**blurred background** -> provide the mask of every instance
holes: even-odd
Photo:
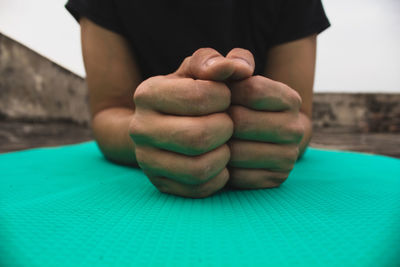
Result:
[[[324,8],[333,26],[319,36],[318,45],[313,118],[315,133],[311,145],[317,147],[362,151],[400,157],[400,0],[323,0]],[[79,26],[63,7],[67,0],[0,0],[0,152],[9,151],[39,146],[65,144],[90,140],[89,119],[87,104],[87,92],[84,81],[85,74],[80,49]]]

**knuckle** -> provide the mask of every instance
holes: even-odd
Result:
[[[133,98],[136,105],[140,104],[141,102],[147,98],[148,92],[148,82],[147,80],[138,85],[140,86],[138,86],[136,89]]]
[[[202,166],[204,167],[196,167],[192,170],[191,177],[192,182],[196,185],[203,184],[208,181],[209,177],[209,172],[206,167]]]
[[[201,160],[193,159],[196,161],[191,165],[193,165],[192,172],[192,177],[191,177],[193,182],[198,185],[206,182],[209,180],[211,171],[211,164],[203,164]]]
[[[276,171],[289,172],[294,168],[294,162],[293,162],[290,160],[286,160],[282,162],[280,168],[276,169],[278,170]]]
[[[245,96],[247,100],[249,106],[250,106],[257,109],[264,109],[266,104],[271,97],[271,93],[266,82],[266,78],[260,75],[256,75],[248,79],[246,86],[247,90],[247,95]]]
[[[299,150],[298,146],[289,146],[283,151],[285,151],[284,155],[284,159],[291,163],[294,163],[296,161],[299,151]]]
[[[295,90],[286,85],[284,86],[286,86],[289,93],[288,94],[289,102],[293,110],[299,110],[302,104],[302,99],[299,93]]]
[[[207,89],[206,91],[204,87],[208,85],[204,84],[208,82],[204,81],[199,81],[195,80],[192,82],[194,82],[191,86],[189,85],[191,87],[190,94],[188,94],[185,100],[186,102],[187,100],[188,104],[202,112],[206,111],[208,106],[211,99],[211,97]]]
[[[229,179],[229,173],[228,171],[225,167],[221,172],[221,173],[214,177],[213,180],[207,182],[202,184],[196,185],[193,188],[192,193],[193,197],[198,198],[202,198],[207,197],[213,194],[225,186],[225,185]]]
[[[282,151],[283,153],[282,155],[281,170],[286,171],[291,171],[293,168],[295,164],[298,157],[299,151],[299,150],[298,146],[290,146],[288,147]]]
[[[304,126],[300,121],[296,120],[296,122],[292,123],[288,126],[288,131],[291,138],[290,138],[293,143],[299,143],[302,139],[304,135],[305,130]]]
[[[231,92],[227,85],[221,82],[212,81],[204,80],[195,80],[198,84],[200,89],[205,92],[204,97],[205,100],[213,101],[217,100],[219,102],[224,102],[228,108],[231,98]]]
[[[145,161],[146,159],[146,155],[144,151],[138,146],[136,146],[135,151],[135,156],[139,166],[142,170],[146,170],[147,169],[147,165]]]
[[[228,162],[230,157],[230,151],[228,145],[224,145],[219,148],[217,152],[211,152],[214,153],[218,153],[218,155],[210,156],[210,154],[204,154],[196,157],[192,157],[191,168],[191,173],[193,182],[198,185],[203,184],[210,180],[210,179],[216,175],[216,171],[224,168]],[[219,157],[216,161],[214,156]]]
[[[136,106],[139,106],[141,103],[146,97],[147,89],[146,91],[146,86],[143,81],[136,89],[133,98],[134,102]]]
[[[129,129],[129,133],[131,136],[135,136],[139,131],[140,133],[140,124],[138,120],[136,115],[134,115],[130,122],[128,127]]]
[[[279,91],[281,96],[281,99],[285,105],[290,110],[294,110],[298,111],[300,108],[302,104],[302,100],[300,94],[289,86],[284,83],[276,81],[275,82],[275,90]]]
[[[141,139],[146,136],[145,124],[142,123],[142,119],[138,118],[140,116],[136,113],[131,120],[129,124],[129,134],[132,139],[135,143],[139,143]]]
[[[186,79],[184,82],[184,86],[191,89],[186,91],[185,95],[182,96],[182,100],[194,110],[196,110],[198,113],[205,114],[222,111],[227,109],[230,105],[231,93],[227,86],[221,83],[217,83],[213,81],[200,80]]]
[[[266,94],[265,95],[266,92],[264,84],[264,77],[260,75],[258,75],[251,77],[249,80],[249,85],[248,90],[249,88],[249,94],[251,98],[256,99],[265,98]]]
[[[151,88],[155,88],[153,87],[157,85],[162,77],[163,76],[155,76],[149,78],[141,83],[136,89],[133,98],[136,105],[140,105],[142,102],[146,102],[150,97],[151,99]]]
[[[183,60],[181,65],[189,64],[190,60],[191,60],[191,56],[188,56],[183,59],[185,60]]]
[[[187,133],[186,137],[186,142],[185,146],[191,149],[196,154],[200,154],[206,152],[207,150],[210,146],[212,141],[212,137],[206,125],[201,124],[196,127],[192,127]]]
[[[300,150],[299,147],[300,146],[294,146],[291,150],[290,154],[289,156],[293,159],[293,163],[295,163],[296,162],[299,155]]]
[[[222,145],[218,152],[218,159],[217,159],[209,157],[209,154],[206,154],[192,158],[192,179],[194,183],[198,185],[200,184],[204,184],[213,178],[219,177],[218,180],[224,179],[229,177],[229,172],[226,170],[224,171],[229,160],[230,156],[230,151],[228,145]],[[208,183],[209,187],[213,187],[215,183]],[[222,170],[223,173],[217,174],[218,170]]]

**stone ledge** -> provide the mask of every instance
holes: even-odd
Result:
[[[5,120],[0,120],[0,153],[20,150],[37,147],[50,146],[57,146],[77,143],[91,140],[93,139],[91,130],[86,126],[66,121],[49,121],[45,122],[31,121]]]
[[[313,119],[314,127],[318,128],[337,127],[351,128],[356,132],[400,132],[400,94],[355,94],[333,93],[317,93],[314,95],[313,108]]]
[[[400,133],[363,133],[355,132],[346,128],[320,128],[314,130],[313,137],[310,144],[311,147],[328,149],[352,151],[377,154],[400,158]]]
[[[9,38],[0,34],[0,116],[7,119],[44,121],[49,120],[67,120],[75,123],[88,125],[90,117],[87,102],[88,97],[84,79],[75,75]],[[314,97],[313,122],[315,129],[326,128],[345,128],[355,132],[363,133],[386,132],[396,133],[400,132],[400,94],[356,94],[316,93]]]

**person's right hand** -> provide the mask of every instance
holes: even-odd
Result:
[[[224,187],[230,177],[226,166],[230,158],[230,152],[226,143],[233,134],[233,123],[226,111],[230,105],[231,94],[229,89],[223,82],[229,79],[241,80],[249,77],[253,74],[254,64],[248,51],[241,49],[234,49],[225,57],[221,56],[218,52],[210,48],[203,48],[198,50],[191,56],[185,59],[177,71],[171,75],[151,77],[140,84],[134,93],[135,110],[133,118],[130,124],[130,135],[134,142],[137,162],[153,184],[162,192],[188,197],[199,198],[209,196]]]

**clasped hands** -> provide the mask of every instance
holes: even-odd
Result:
[[[231,50],[225,58],[212,48],[203,48],[198,50],[191,56],[185,59],[177,71],[169,75],[151,77],[140,84],[134,93],[135,112],[129,127],[131,137],[134,143],[137,162],[154,186],[162,192],[186,197],[199,198],[210,196],[228,184],[234,188],[247,189],[277,187],[287,178],[299,155],[299,145],[304,133],[304,128],[299,117],[299,110],[301,106],[301,98],[297,92],[286,85],[261,76],[253,76],[255,63],[251,52],[238,48]]]

